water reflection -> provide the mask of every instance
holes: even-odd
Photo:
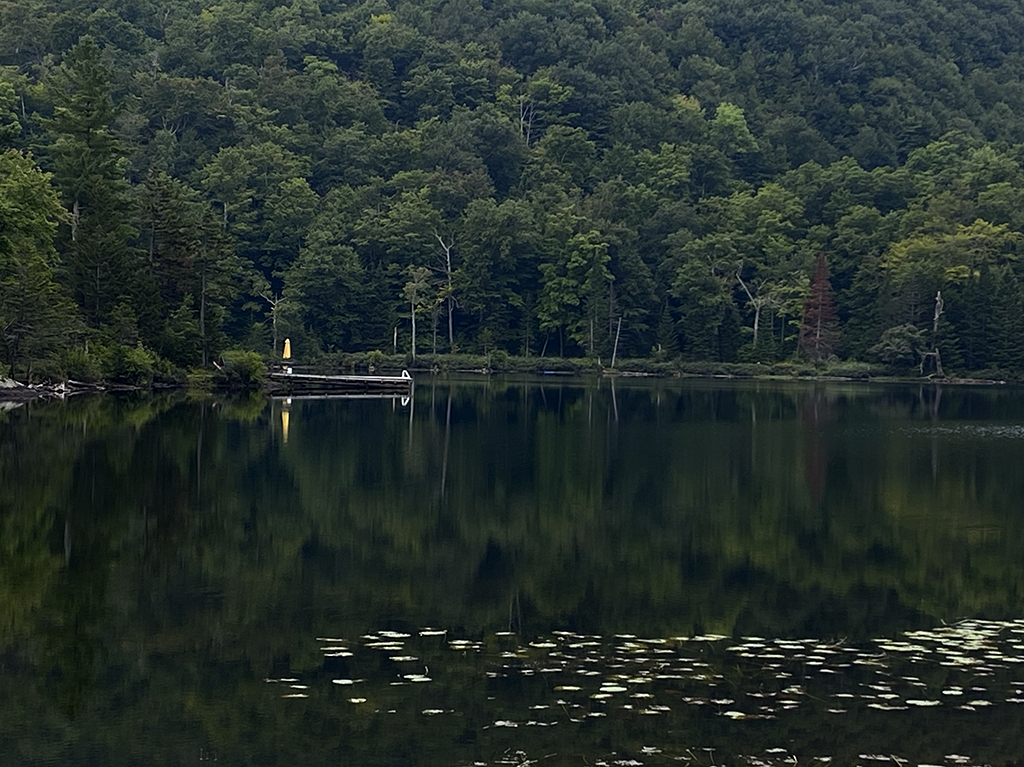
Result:
[[[814,746],[843,717],[853,760],[890,741],[861,739],[862,732],[902,734],[907,726],[864,717],[910,715],[925,734],[895,756],[923,759],[927,734],[936,760],[957,717],[973,716],[994,745],[969,757],[1017,759],[1023,746],[1009,723],[1020,674],[978,684],[937,662],[918,675],[931,692],[960,687],[967,706],[977,685],[995,705],[970,712],[886,681],[866,681],[856,663],[827,685],[888,684],[907,711],[887,711],[832,696],[808,648],[842,646],[900,655],[877,638],[920,644],[913,634],[967,618],[1014,622],[1024,614],[1024,533],[1022,529],[1024,401],[1013,390],[721,382],[586,381],[420,380],[412,400],[366,399],[221,400],[90,398],[0,411],[0,710],[0,749],[17,764],[170,761],[453,764],[564,752],[562,725],[526,728],[532,705],[600,713],[620,696],[644,693],[614,665],[634,663],[619,633],[672,640],[670,666],[709,663],[729,689],[700,694],[681,683],[660,697],[634,699],[634,718],[586,716],[573,740],[587,759],[644,761],[669,754],[698,763],[735,763],[741,754],[770,764],[769,739],[809,757],[838,756],[837,747]],[[563,680],[580,691],[554,690],[552,657],[571,636],[601,636],[597,679],[627,692]],[[754,638],[807,641],[804,660],[785,656],[776,670],[729,650]],[[801,701],[798,716],[762,720],[750,691]],[[702,660],[672,638],[712,635],[740,640],[701,643]],[[656,719],[681,716],[679,740],[658,740]],[[433,648],[382,633],[418,631],[435,626]],[[268,696],[266,679],[289,679],[284,696]],[[382,710],[375,691],[386,678],[390,702]],[[645,701],[672,711],[640,715]],[[377,708],[401,720],[400,728],[381,720]],[[1009,658],[1016,647],[1003,643],[993,650]],[[736,704],[687,704],[683,697]],[[783,690],[799,683],[809,696]]]
[[[335,710],[359,705],[359,714],[446,733],[454,747],[449,763],[466,763],[483,758],[498,764],[531,763],[556,756],[596,764],[657,764],[669,759],[697,764],[732,763],[777,765],[812,762],[854,764],[859,760],[914,764],[923,759],[978,766],[1007,745],[993,728],[994,742],[979,746],[978,730],[1015,718],[1024,698],[1024,682],[1018,681],[1024,658],[1024,622],[966,621],[931,631],[916,631],[861,644],[811,639],[728,638],[718,635],[648,638],[627,634],[604,636],[561,631],[527,640],[512,632],[498,632],[475,639],[457,638],[439,629],[378,630],[353,639],[318,637],[325,662],[301,676],[264,679],[273,698],[308,701],[302,706]],[[970,730],[941,736],[944,727],[969,723]],[[808,724],[826,729],[807,739]]]

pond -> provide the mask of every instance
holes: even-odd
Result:
[[[672,380],[537,378],[422,378],[411,399],[91,398],[6,408],[0,420],[0,763],[16,765],[559,765],[1024,764],[1024,392],[1005,388]]]

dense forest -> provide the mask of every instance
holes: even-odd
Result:
[[[210,364],[227,349],[278,350],[286,334],[304,360],[350,351],[481,353],[756,362],[853,360],[924,372],[1024,370],[1024,274],[1016,256],[1024,222],[1024,8],[1008,1],[784,0],[768,5],[732,0],[369,0],[348,4],[327,0],[184,0],[171,4],[109,0],[1,0],[0,9],[0,370],[24,377],[171,373]]]

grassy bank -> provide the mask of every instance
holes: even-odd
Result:
[[[642,358],[617,360],[613,369],[607,360],[592,358],[519,357],[497,352],[486,355],[419,355],[414,359],[409,355],[388,355],[375,351],[366,353],[342,353],[323,356],[307,365],[295,360],[296,372],[300,369],[349,374],[389,374],[407,370],[413,373],[478,373],[647,376],[654,377],[707,377],[793,379],[893,380],[909,381],[938,380],[918,375],[917,369],[894,368],[884,365],[845,361],[836,361],[822,365],[794,362],[756,363],[696,362]],[[967,375],[954,374],[941,380],[951,382],[1024,382],[1024,375],[1010,371],[986,370]]]
[[[818,366],[799,362],[757,363],[690,362],[678,360],[619,359],[613,369],[606,361],[595,358],[518,357],[499,352],[483,355],[418,355],[414,361],[410,355],[389,355],[374,351],[323,355],[313,360],[291,360],[295,373],[398,375],[404,369],[415,375],[494,374],[655,377],[660,378],[705,378],[919,382],[961,384],[1024,383],[1024,375],[1009,371],[987,370],[968,375],[954,374],[946,378],[921,377],[916,369],[897,369],[877,364],[838,361]],[[149,371],[140,376],[90,377],[88,381],[69,380],[0,389],[0,400],[29,399],[41,396],[57,396],[76,391],[143,391],[161,389],[186,389],[193,392],[236,391],[255,391],[265,387],[269,370],[281,367],[281,361],[262,357],[254,352],[233,351],[225,353],[212,367],[177,371],[165,376]]]

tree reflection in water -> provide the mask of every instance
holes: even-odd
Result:
[[[456,764],[558,754],[564,763],[669,759],[725,763],[868,754],[884,746],[903,759],[941,759],[958,749],[974,760],[1018,759],[1024,743],[1016,727],[1018,632],[1008,623],[982,651],[958,634],[939,644],[949,652],[914,664],[893,643],[921,644],[911,633],[968,618],[1011,621],[1023,616],[1022,459],[1024,406],[1012,390],[797,384],[609,381],[420,379],[413,402],[294,400],[285,442],[279,401],[97,398],[27,406],[0,412],[0,627],[5,645],[0,748],[15,763],[259,762]],[[691,679],[629,682],[661,663],[712,676],[723,689],[697,691]],[[885,667],[830,666],[829,647],[887,655]],[[365,647],[383,631],[414,634],[391,651]],[[796,704],[759,720],[760,695]],[[580,635],[597,636],[593,657],[565,646]],[[992,666],[993,676],[978,682],[976,665],[943,664],[959,656]],[[284,695],[270,695],[265,679],[295,679]],[[697,643],[671,638],[710,634],[737,639]],[[597,674],[565,681],[567,663]],[[670,641],[663,645],[614,638],[617,633]],[[638,664],[628,643],[640,642],[647,665]],[[788,749],[782,756],[764,752],[771,742]],[[447,632],[421,638],[423,625]]]

